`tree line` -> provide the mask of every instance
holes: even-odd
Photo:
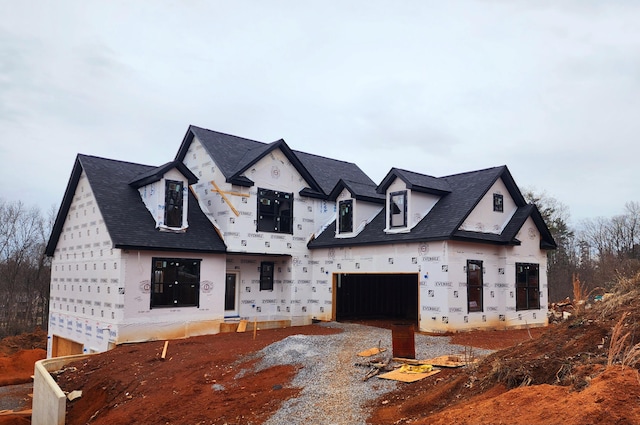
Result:
[[[558,246],[556,250],[548,252],[548,269],[549,301],[555,302],[574,297],[574,280],[578,278],[586,294],[601,294],[611,289],[619,279],[632,277],[640,272],[640,202],[626,202],[621,214],[610,217],[599,217],[584,220],[573,227],[568,224],[569,218],[568,208],[556,199],[545,194],[537,194],[530,190],[524,190],[524,197],[537,205],[551,232]]]
[[[25,332],[31,332],[37,327],[46,328],[48,319],[50,272],[50,260],[45,253],[45,249],[53,223],[53,208],[48,217],[44,216],[39,208],[28,208],[21,202],[6,202],[0,198],[0,338]]]

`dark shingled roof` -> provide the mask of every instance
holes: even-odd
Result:
[[[84,155],[78,155],[46,250],[47,255],[52,256],[63,228],[81,173],[85,172],[111,239],[115,248],[154,250],[169,250],[195,252],[226,252],[226,246],[212,224],[201,210],[193,194],[189,191],[188,208],[188,229],[184,232],[173,232],[161,231],[155,228],[155,220],[144,204],[137,189],[131,183],[150,178],[158,172],[159,167],[131,163]]]
[[[182,161],[194,136],[198,138],[218,166],[228,182],[248,186],[254,184],[248,178],[239,176],[254,164],[274,149],[279,149],[283,152],[309,185],[309,190],[304,191],[305,196],[312,196],[321,197],[326,199],[341,178],[357,183],[376,186],[374,182],[354,163],[347,162],[293,150],[282,139],[269,144],[209,130],[191,125],[186,134],[176,156],[176,160]]]
[[[408,189],[420,192],[429,193],[439,195],[443,195],[451,192],[451,189],[446,179],[426,175],[410,171],[394,168],[392,168],[377,188],[377,192],[381,194],[385,194],[388,187],[397,177],[404,181]]]
[[[335,221],[307,245],[312,248],[383,244],[401,242],[456,239],[463,240],[473,240],[477,242],[504,244],[519,244],[515,236],[527,217],[532,216],[542,236],[541,248],[550,249],[555,247],[555,243],[547,227],[535,206],[527,204],[506,166],[492,168],[447,176],[436,179],[444,182],[430,185],[442,190],[446,186],[450,192],[444,194],[430,211],[409,233],[385,233],[386,213],[385,208],[354,238],[335,238]],[[486,233],[458,231],[460,226],[491,187],[501,177],[519,209],[500,235]],[[393,175],[408,177],[412,183],[427,182],[433,183],[433,177],[423,180],[417,179],[417,173],[408,174],[402,170],[397,174],[392,171]],[[387,187],[392,182],[387,182]]]
[[[385,195],[381,194],[376,191],[376,186],[374,185],[355,182],[344,179],[340,179],[329,196],[329,200],[336,200],[342,191],[345,188],[350,192],[355,199],[376,203],[385,203]]]

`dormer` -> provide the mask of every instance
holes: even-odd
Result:
[[[164,231],[185,231],[188,227],[187,217],[188,209],[188,194],[189,186],[197,182],[197,178],[182,162],[174,161],[152,169],[136,177],[128,184],[137,189],[147,209],[155,219],[157,229]]]
[[[347,238],[354,237],[359,234],[370,221],[379,213],[383,206],[384,202],[384,196],[376,193],[376,187],[372,184],[366,184],[342,179],[336,184],[328,199],[335,201],[337,214],[336,221],[336,238]]]
[[[385,195],[386,210],[385,233],[399,233],[408,232],[423,219],[441,198],[452,192],[446,180],[426,175],[393,168],[383,180],[377,189],[377,193]]]

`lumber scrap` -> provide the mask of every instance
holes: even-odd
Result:
[[[423,373],[407,373],[400,370],[402,369],[397,369],[390,372],[378,375],[378,378],[392,380],[409,383],[415,382],[434,375],[440,372],[440,369],[434,369],[429,372]]]
[[[370,357],[372,356],[386,351],[386,348],[374,347],[369,349],[368,349],[361,352],[357,354],[358,356],[363,357]]]
[[[25,410],[20,411],[8,410],[0,410],[0,416],[13,416],[28,417],[32,416],[32,409],[27,409]]]
[[[166,356],[168,345],[169,340],[165,341],[163,350],[160,358],[164,360]]]
[[[248,321],[246,320],[240,320],[237,330],[237,332],[245,332],[247,327]]]

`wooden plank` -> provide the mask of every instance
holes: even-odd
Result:
[[[378,374],[378,378],[392,380],[409,383],[415,382],[436,374],[440,372],[440,369],[436,369],[426,373],[406,373],[399,370],[396,370],[379,375]]]
[[[479,361],[476,359],[472,362],[465,362],[462,356],[457,356],[445,355],[434,358],[425,361],[434,366],[452,368],[462,367],[467,365],[467,364]]]
[[[225,194],[226,192],[222,191],[216,183],[216,182],[212,180],[211,183],[214,187],[216,192],[219,193],[227,205],[229,206],[236,216],[240,216],[238,211],[232,204]]]
[[[374,347],[367,350],[361,352],[357,354],[358,356],[365,357],[369,357],[380,353],[386,351],[386,348],[382,348]]]
[[[237,329],[237,332],[245,332],[246,330],[248,321],[246,320],[240,320],[240,322]]]
[[[32,416],[32,409],[28,409],[26,410],[18,411],[8,410],[4,410],[0,411],[0,416],[15,416],[28,417]]]
[[[169,340],[165,341],[164,346],[162,353],[161,358],[162,359],[164,360],[166,356],[168,345]]]

